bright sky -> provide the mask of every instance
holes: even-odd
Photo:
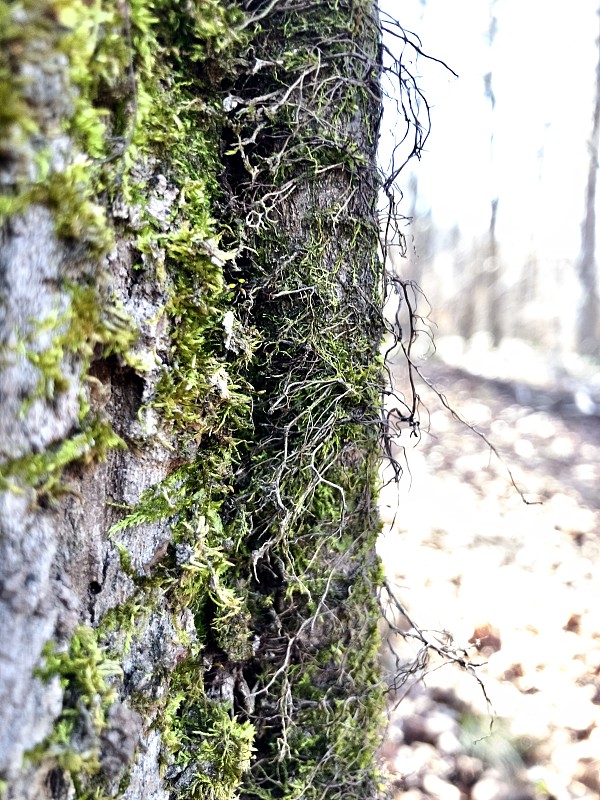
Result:
[[[436,225],[447,229],[458,223],[464,235],[483,233],[489,226],[491,198],[500,196],[497,234],[506,256],[511,250],[521,255],[534,247],[540,256],[572,258],[577,254],[586,175],[597,50],[594,42],[598,34],[598,0],[577,0],[571,3],[542,0],[412,0],[381,0],[381,8],[396,17],[401,9],[401,25],[419,34],[426,52],[448,63],[460,76],[456,79],[439,65],[420,58],[413,65],[432,111],[432,132],[421,162],[412,164],[419,181],[419,211],[431,207]],[[494,48],[489,48],[490,5],[498,21]],[[492,72],[492,88],[495,98],[494,110],[484,91],[484,74]],[[382,150],[390,146],[388,130],[393,123],[389,114],[382,133]],[[408,170],[403,183],[408,185]]]

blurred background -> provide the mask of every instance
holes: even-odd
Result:
[[[388,484],[381,495],[385,528],[379,547],[397,603],[390,601],[389,612],[400,633],[387,635],[383,658],[391,674],[402,674],[391,694],[392,714],[383,756],[393,797],[414,800],[593,800],[600,798],[600,325],[597,255],[599,237],[597,176],[600,127],[600,9],[598,0],[556,3],[539,0],[382,0],[380,8],[419,38],[424,52],[447,64],[458,76],[405,44],[401,58],[422,91],[421,117],[429,111],[432,126],[420,159],[412,159],[400,176],[404,240],[389,247],[393,272],[403,281],[414,281],[424,290],[417,311],[429,320],[411,355],[425,379],[416,386],[422,404],[420,440],[405,430],[393,447],[405,471],[399,485]],[[405,130],[392,95],[384,113],[380,155],[384,170],[400,163],[391,154]],[[400,393],[410,394],[403,355],[394,351],[391,366]],[[475,675],[435,653],[437,648],[478,664]],[[446,401],[467,426],[448,411]]]

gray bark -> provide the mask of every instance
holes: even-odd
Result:
[[[175,459],[166,429],[158,436],[152,410],[139,417],[140,408],[153,394],[170,345],[169,333],[159,322],[166,299],[165,289],[132,273],[133,236],[119,238],[113,251],[100,263],[83,243],[59,237],[51,211],[44,205],[33,203],[24,212],[14,214],[3,223],[0,241],[0,464],[9,470],[0,497],[0,777],[7,782],[9,800],[36,800],[72,796],[70,782],[60,776],[52,757],[38,765],[23,758],[51,734],[64,702],[58,676],[46,682],[36,675],[45,645],[51,641],[64,650],[78,625],[95,626],[107,610],[125,603],[135,590],[133,578],[122,570],[116,544],[105,534],[122,514],[114,504],[136,505],[142,492],[166,477]],[[131,780],[123,797],[167,799],[158,764],[159,735],[131,709],[126,697],[152,675],[158,692],[166,691],[167,681],[158,676],[182,654],[181,634],[159,611],[153,614],[122,668],[130,688],[113,705],[101,743],[93,731],[81,747],[100,748],[103,768],[116,779],[138,751],[142,754],[132,767]],[[36,39],[13,68],[23,87],[24,103],[39,129],[35,137],[15,145],[9,127],[3,130],[5,157],[0,174],[0,183],[8,193],[35,180],[37,155],[48,150],[52,173],[63,173],[78,152],[76,146],[60,129],[72,113],[77,92],[69,82],[67,59],[54,51],[52,37]],[[136,352],[154,366],[148,372],[136,373],[116,357],[97,358],[84,376],[82,355],[66,351],[60,357],[61,388],[40,392],[44,374],[25,353],[43,354],[69,325],[65,319],[72,301],[71,285],[91,285],[125,310],[140,333]],[[90,404],[89,418],[100,414],[129,446],[126,450],[110,450],[105,463],[93,463],[93,442],[82,447],[81,458],[73,461],[62,477],[66,493],[50,498],[10,470],[17,460],[55,450],[81,430],[81,398]],[[159,521],[126,538],[135,573],[144,576],[154,554],[170,536],[168,523]],[[106,209],[121,217],[136,210],[116,207]],[[167,201],[157,192],[156,205],[164,209]],[[189,619],[183,621],[183,629],[194,629]]]

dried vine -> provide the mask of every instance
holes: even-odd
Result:
[[[428,338],[434,350],[433,326],[428,313],[424,316],[417,309],[423,302],[428,306],[427,299],[419,286],[398,274],[389,258],[390,247],[397,247],[405,255],[403,230],[408,220],[401,212],[402,193],[397,180],[410,158],[420,158],[430,130],[430,108],[405,61],[412,62],[417,56],[433,60],[458,78],[448,65],[424,53],[419,39],[415,34],[405,30],[387,15],[383,14],[384,50],[384,76],[391,82],[388,100],[405,126],[397,137],[389,165],[382,177],[381,244],[385,281],[385,305],[393,310],[386,315],[386,347],[384,353],[386,384],[383,391],[381,429],[381,443],[387,482],[398,482],[409,465],[405,450],[405,439],[418,440],[421,435],[421,416],[428,413],[419,396],[419,385],[423,384],[433,391],[445,411],[479,438],[504,467],[510,483],[526,505],[537,503],[526,497],[493,442],[455,410],[446,395],[434,386],[414,358],[413,348],[418,338]],[[472,660],[468,651],[455,643],[449,631],[425,631],[410,614],[400,598],[401,591],[386,579],[379,592],[380,609],[387,627],[386,645],[391,653],[394,668],[389,675],[389,688],[394,705],[399,703],[415,682],[423,679],[428,671],[442,664],[451,664],[467,672],[478,683],[489,711],[491,732],[494,720],[493,705],[477,669],[483,665]],[[408,659],[396,650],[394,643],[398,638],[418,642],[418,650],[414,658]]]

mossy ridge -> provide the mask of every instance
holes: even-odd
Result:
[[[247,652],[249,632],[245,626],[239,627],[239,621],[246,618],[243,599],[237,589],[230,585],[231,559],[241,545],[242,532],[233,538],[224,533],[220,514],[223,503],[229,493],[230,465],[222,460],[223,454],[210,454],[203,450],[203,457],[174,471],[166,480],[144,493],[138,505],[111,529],[111,534],[117,541],[120,533],[131,527],[162,519],[171,519],[172,543],[164,558],[149,577],[132,576],[142,592],[149,592],[158,587],[166,596],[174,617],[181,608],[188,608],[196,615],[199,644],[205,644],[208,638],[226,652]],[[236,636],[232,638],[232,629],[237,625],[239,629]]]
[[[26,357],[39,371],[39,384],[24,402],[23,415],[40,397],[49,401],[67,389],[71,379],[84,379],[96,346],[106,355],[116,353],[137,370],[149,366],[132,353],[137,336],[130,319],[110,297],[103,297],[98,280],[98,262],[112,246],[113,238],[99,194],[101,167],[94,161],[106,127],[99,122],[103,112],[85,115],[90,131],[66,157],[65,133],[84,119],[79,112],[86,103],[92,108],[81,77],[108,69],[98,49],[102,29],[108,18],[99,2],[89,4],[59,0],[24,0],[0,3],[0,74],[2,78],[1,146],[8,159],[0,200],[0,222],[4,223],[33,204],[47,207],[54,218],[56,233],[72,247],[75,272],[82,272],[82,285],[71,283],[57,287],[57,311],[43,320],[29,320],[15,354]],[[52,492],[59,491],[61,472],[73,461],[90,462],[92,451],[102,459],[110,448],[125,446],[123,440],[111,431],[108,421],[90,416],[85,393],[81,394],[80,428],[45,453],[33,454],[3,466],[3,476],[11,476],[10,488],[19,488],[15,479]],[[58,108],[48,112],[54,97],[31,98],[31,83],[49,62],[53,78],[63,88]],[[33,68],[33,77],[25,77],[23,63]],[[36,340],[40,335],[51,344],[41,348]],[[111,56],[112,72],[116,72],[119,59]],[[9,361],[16,355],[8,352]]]
[[[242,721],[232,714],[231,705],[217,700],[207,700],[202,682],[202,673],[195,659],[189,659],[178,666],[172,676],[169,699],[161,715],[159,724],[163,733],[164,743],[174,757],[165,774],[178,796],[198,800],[229,800],[235,796],[243,774],[249,767],[253,749],[254,727],[247,721]]]
[[[148,3],[146,16],[132,6],[132,30],[136,56],[138,110],[128,158],[158,160],[158,169],[178,192],[177,204],[165,226],[143,211],[144,226],[137,236],[137,247],[170,294],[165,311],[171,323],[172,355],[152,403],[177,439],[184,464],[143,495],[138,506],[112,529],[115,537],[130,526],[159,519],[172,520],[172,543],[165,558],[150,577],[137,580],[141,603],[158,589],[175,619],[181,606],[191,609],[195,616],[197,641],[189,642],[189,655],[168,679],[170,689],[163,708],[154,706],[167,760],[166,780],[182,798],[231,798],[249,762],[254,732],[249,722],[237,719],[223,702],[207,699],[203,683],[205,647],[220,648],[234,659],[248,655],[248,616],[237,586],[232,586],[232,555],[240,545],[240,536],[224,534],[220,517],[221,507],[230,490],[232,464],[238,437],[248,435],[250,401],[238,385],[236,362],[248,359],[250,347],[245,338],[235,346],[240,355],[225,366],[225,336],[223,319],[232,297],[231,288],[223,282],[223,265],[235,255],[221,249],[213,216],[217,189],[220,100],[215,97],[215,87],[227,72],[230,57],[225,50],[238,39],[233,26],[241,12],[212,1],[190,5],[184,14],[176,3],[162,2]],[[124,172],[120,187],[126,202],[144,204],[149,191]],[[145,698],[136,698],[141,708]]]
[[[10,30],[5,39],[25,33],[33,38],[48,32],[39,21],[47,15],[51,30],[59,20],[64,32],[52,44],[68,56],[72,81],[79,89],[74,113],[63,125],[85,155],[61,172],[52,172],[43,152],[35,182],[17,182],[1,208],[8,214],[22,212],[31,202],[46,205],[54,214],[57,234],[82,246],[87,257],[98,260],[113,240],[102,206],[121,195],[126,203],[145,205],[150,188],[133,177],[137,165],[151,158],[177,189],[178,203],[166,225],[159,225],[142,209],[145,224],[136,241],[142,254],[166,253],[164,268],[156,258],[156,276],[171,293],[167,311],[173,330],[172,360],[153,403],[180,442],[184,465],[148,494],[124,526],[165,518],[173,519],[173,550],[149,581],[140,581],[136,598],[143,603],[157,587],[168,594],[173,613],[184,602],[198,612],[199,635],[204,636],[202,616],[214,621],[214,637],[237,655],[247,650],[247,615],[224,576],[231,566],[221,546],[224,538],[218,512],[229,485],[236,428],[248,428],[250,402],[236,385],[235,362],[225,370],[223,316],[231,298],[231,288],[223,283],[222,266],[232,255],[221,250],[211,214],[217,187],[219,126],[211,84],[226,73],[228,61],[221,54],[239,38],[232,23],[243,16],[239,10],[208,0],[181,8],[177,2],[133,2],[125,19],[114,2],[23,2],[35,25],[23,32]],[[180,700],[163,718],[165,749],[171,746],[177,760],[188,765],[191,750],[199,754],[198,774],[180,796],[230,798],[249,760],[253,730],[249,722],[237,722],[226,707],[205,697],[197,650],[173,677],[173,691]],[[24,344],[26,357],[41,369],[40,396],[62,391],[61,357],[65,352],[80,357],[87,367],[98,343],[106,355],[113,351],[132,364],[132,332],[124,325],[111,337],[105,320],[114,320],[119,311],[90,296],[97,291],[93,280],[89,288],[74,286],[71,310],[56,315],[56,330],[50,351],[38,352]],[[65,726],[60,717],[54,734],[35,753],[36,758],[55,757],[54,746],[60,737],[62,766],[75,774],[77,797],[101,796],[102,774],[88,782],[85,772],[96,773],[96,761],[73,761],[69,739],[77,724]],[[56,452],[9,465],[10,474],[35,482],[57,481],[62,467],[85,454],[77,435],[59,445]],[[19,101],[20,84],[17,78],[11,85],[14,115],[28,112],[27,103]],[[130,607],[124,649],[129,645],[137,606]],[[249,345],[239,332],[236,351],[249,358]],[[28,127],[23,118],[17,126],[19,135],[36,129],[35,119]],[[123,444],[107,430],[103,441],[110,447]],[[78,298],[91,310],[87,317],[77,314]],[[71,680],[68,690],[83,697],[83,689]],[[114,620],[107,621],[94,635],[104,636]],[[2,4],[3,19],[9,16],[10,4]],[[77,630],[68,653],[82,638]],[[221,739],[232,744],[223,752]],[[122,562],[126,568],[127,554],[122,550]]]
[[[220,516],[222,504],[228,494],[231,466],[203,450],[203,456],[173,472],[163,483],[149,491],[134,510],[112,529],[115,539],[130,527],[156,519],[172,519],[172,542],[164,558],[149,577],[134,578],[138,587],[125,621],[128,628],[123,644],[124,651],[137,634],[130,628],[139,608],[160,605],[162,613],[170,613],[175,624],[182,609],[188,609],[194,614],[195,636],[191,641],[183,630],[179,637],[189,654],[167,678],[169,691],[162,702],[140,696],[132,699],[141,711],[150,708],[161,733],[166,764],[165,779],[183,798],[225,800],[234,796],[242,774],[249,766],[254,730],[249,721],[237,718],[225,699],[207,697],[204,676],[216,650],[220,655],[214,664],[214,670],[225,669],[228,661],[240,661],[252,656],[246,596],[233,581],[232,560],[241,544],[242,531],[235,537],[225,535]],[[108,634],[121,619],[118,608],[100,623],[103,635]]]
[[[177,437],[186,462],[159,485],[148,491],[128,516],[112,530],[115,536],[131,525],[164,518],[172,519],[172,543],[166,558],[146,584],[160,587],[175,618],[180,605],[191,609],[196,617],[197,642],[190,644],[190,655],[171,675],[168,700],[156,719],[170,763],[165,777],[182,798],[231,798],[248,766],[254,732],[249,722],[237,719],[223,702],[208,699],[203,686],[204,648],[219,648],[233,659],[249,656],[248,616],[237,585],[233,585],[231,558],[240,547],[241,535],[223,533],[220,510],[230,490],[232,462],[239,437],[248,436],[251,403],[236,379],[237,364],[250,358],[250,343],[241,333],[235,346],[239,356],[230,357],[226,366],[224,316],[232,298],[232,289],[223,282],[223,265],[235,256],[221,249],[213,217],[217,188],[220,99],[215,96],[215,86],[227,73],[230,57],[225,50],[238,39],[233,26],[241,12],[212,2],[194,4],[185,15],[175,3],[157,2],[150,8],[170,25],[155,26],[144,44],[138,29],[136,50],[145,54],[138,84],[138,98],[152,98],[152,114],[146,117],[144,134],[133,132],[132,143],[140,158],[158,158],[168,184],[179,188],[178,204],[165,229],[146,213],[144,229],[138,234],[137,247],[151,262],[157,251],[156,276],[170,291],[166,312],[171,322],[172,348],[170,364],[158,386],[153,404]],[[125,178],[122,189],[128,202],[143,202],[144,189]]]

